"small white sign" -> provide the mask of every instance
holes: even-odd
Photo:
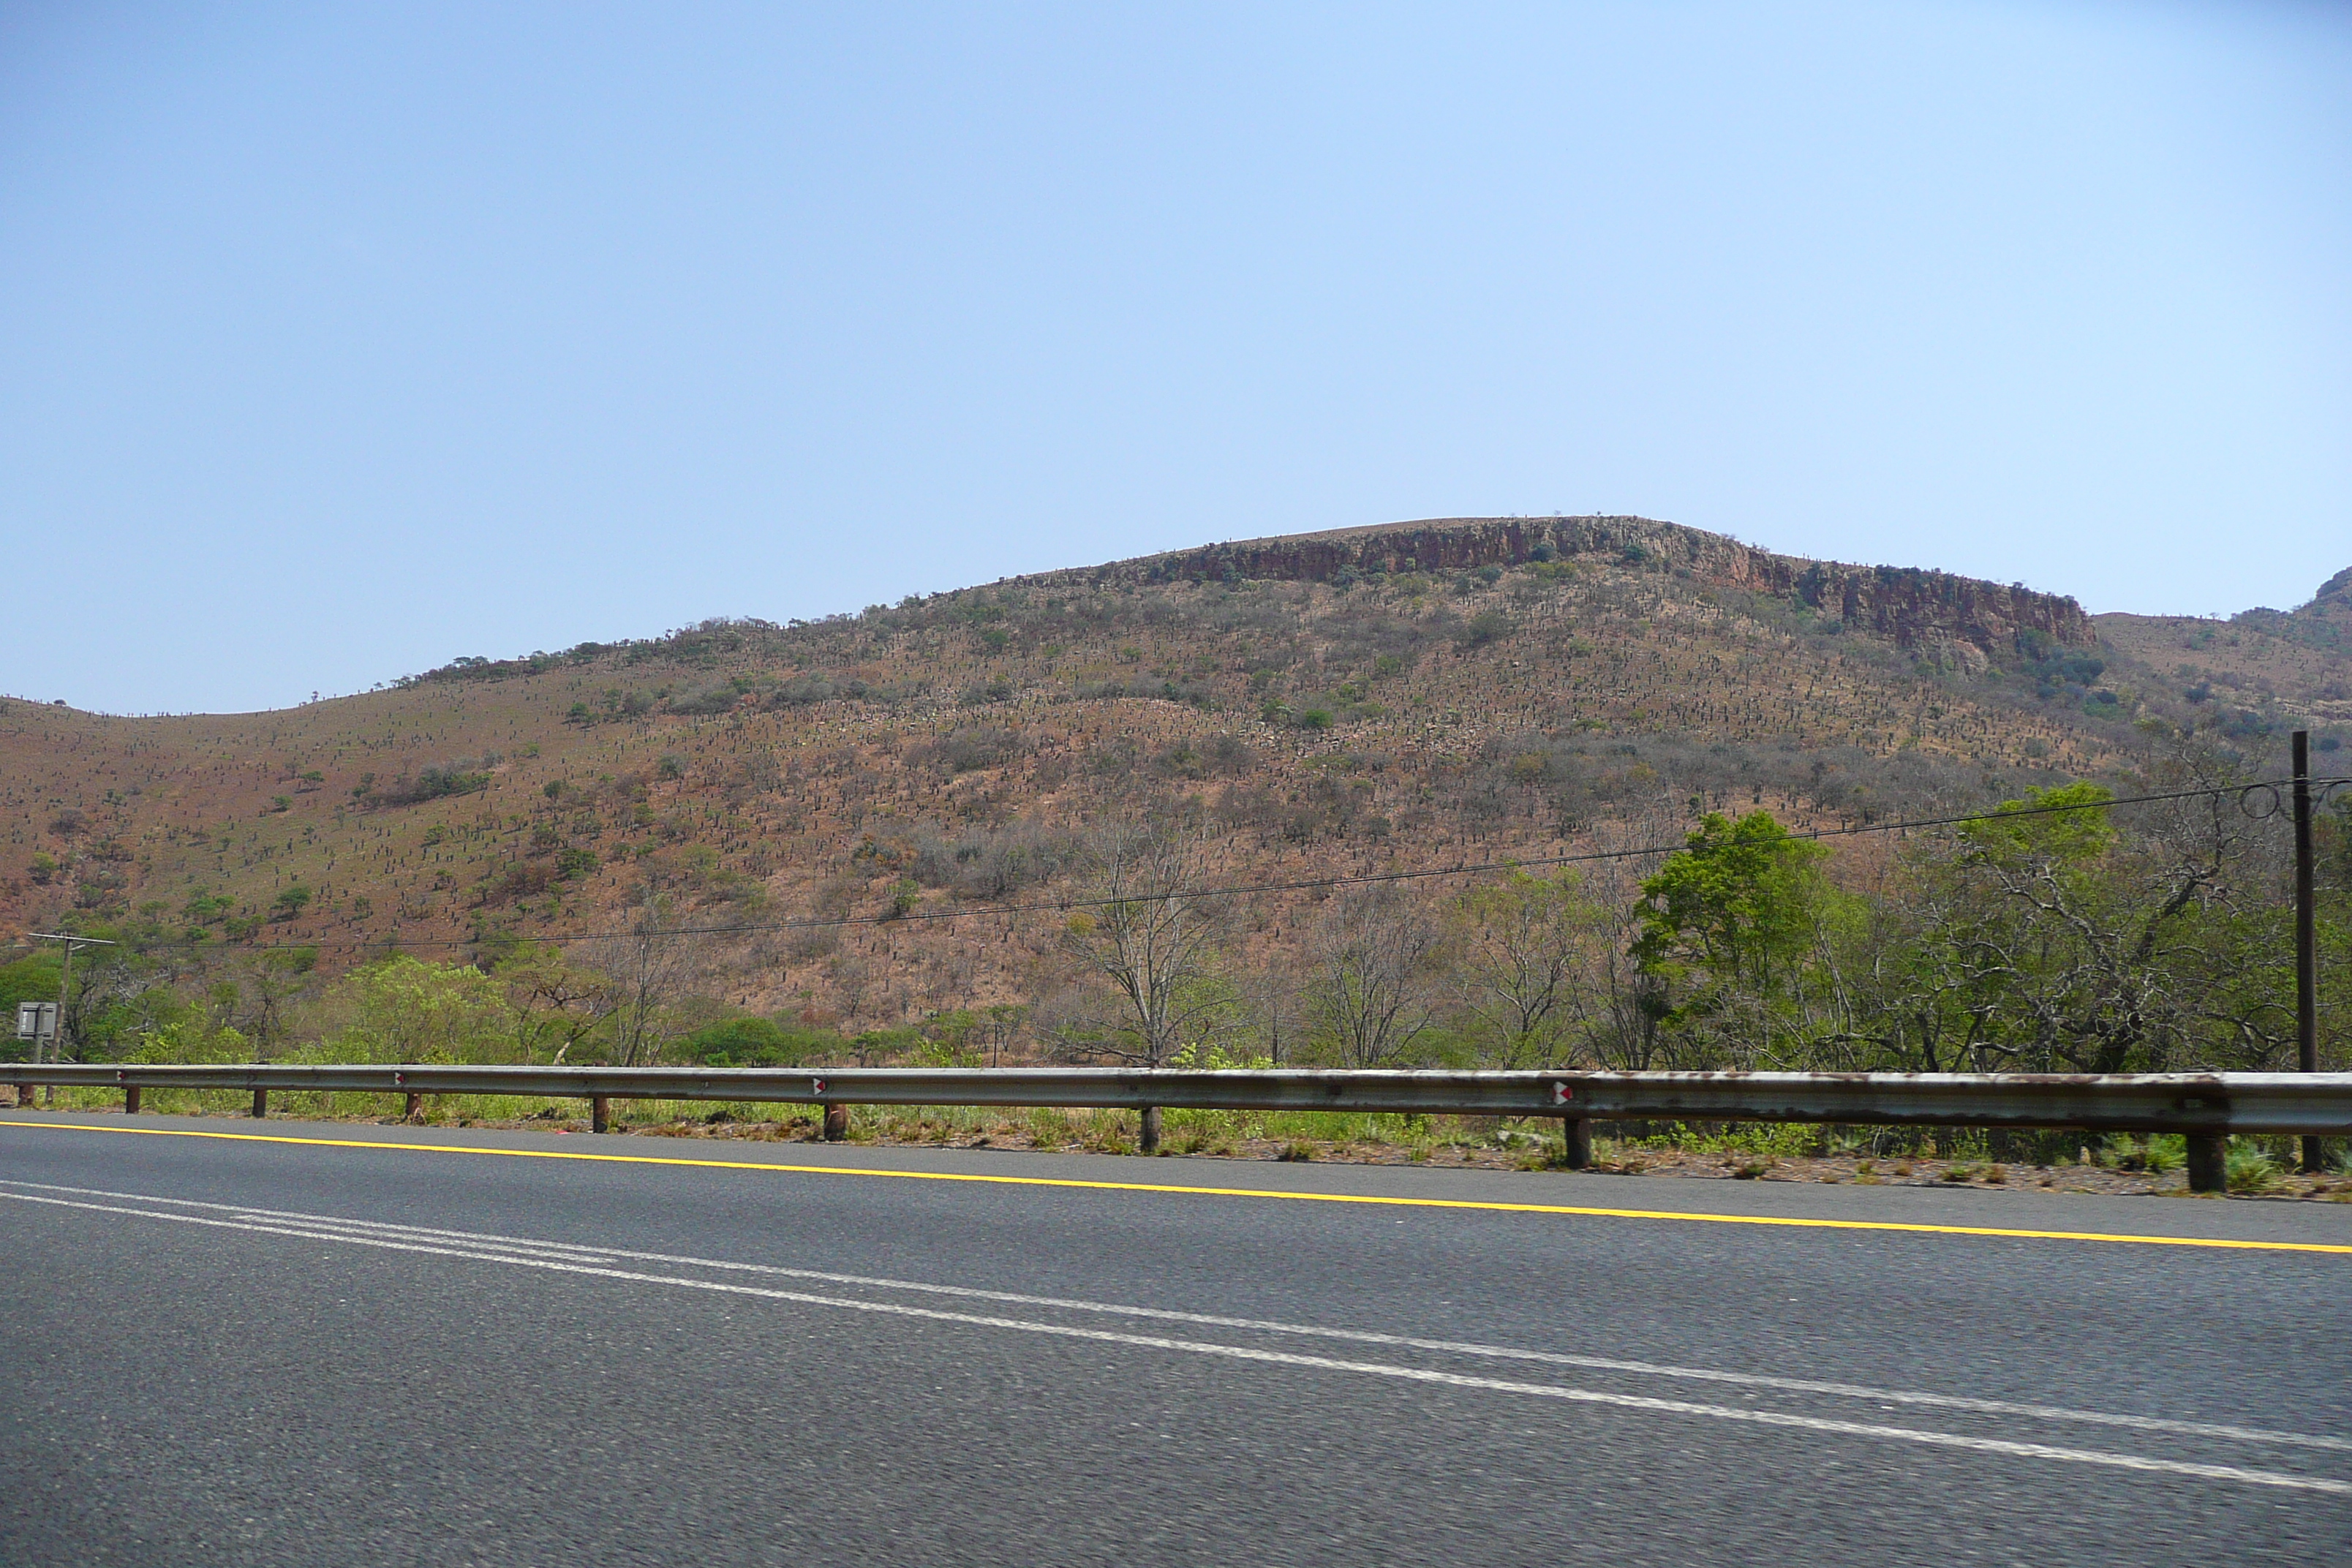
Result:
[[[16,1037],[21,1040],[54,1040],[57,1036],[57,1004],[52,1002],[23,1002],[18,1005],[16,1023]]]

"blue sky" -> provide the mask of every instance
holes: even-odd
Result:
[[[710,616],[809,616],[1009,574],[1216,540],[1440,515],[1620,510],[1689,522],[1800,554],[1937,567],[2078,595],[2091,608],[2198,613],[2297,603],[2352,557],[2352,9],[2263,4],[983,6],[173,6],[0,4],[0,532],[10,565],[0,690],[121,712],[275,707],[446,661],[659,632]]]

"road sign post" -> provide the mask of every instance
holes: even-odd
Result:
[[[51,1002],[26,1002],[18,1004],[16,1038],[32,1042],[35,1047],[35,1062],[40,1062],[40,1047],[43,1043],[54,1039],[57,1027],[58,1004]]]
[[[16,1019],[16,1038],[31,1043],[31,1061],[37,1067],[43,1061],[43,1043],[54,1040],[59,1011],[58,1003],[35,1001],[19,1003]],[[16,1087],[16,1102],[20,1109],[33,1104],[34,1088],[29,1082],[22,1082]]]

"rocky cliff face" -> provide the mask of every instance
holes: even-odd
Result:
[[[1152,581],[1275,579],[1330,581],[1346,573],[1362,574],[1508,566],[1555,556],[1662,572],[1801,600],[1823,615],[1891,638],[1905,647],[1946,655],[1971,667],[2015,656],[2030,634],[2066,646],[2090,647],[2097,640],[2085,614],[2074,599],[1931,571],[1822,563],[1780,555],[1703,531],[1640,517],[1435,520],[1217,544],[1148,557],[1102,569],[1104,575],[1129,573]]]

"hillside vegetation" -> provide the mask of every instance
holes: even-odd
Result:
[[[74,1006],[86,1053],[330,1049],[545,1058],[769,1060],[823,1051],[895,1060],[917,1052],[1325,1059],[2082,1066],[2277,1058],[2281,832],[2208,802],[2093,811],[2095,796],[2277,773],[2285,728],[2312,723],[2327,751],[2352,730],[2343,576],[2305,609],[2217,622],[2084,616],[2074,601],[1933,573],[1806,563],[1646,519],[1454,520],[1216,546],[977,587],[810,623],[713,622],[659,639],[446,666],[377,692],[257,715],[131,720],[10,700],[0,713],[0,921],[16,931],[76,927],[121,938]],[[1177,911],[1199,935],[1154,1024],[1120,973],[1122,910]],[[2073,787],[2081,814],[1807,844],[1780,832],[1965,816]],[[1335,879],[1517,859],[1529,871],[1343,885]],[[37,953],[0,971],[1,1001],[54,984]],[[1686,843],[1684,851],[1548,868],[1556,858]],[[1205,899],[1209,888],[1322,883]]]

